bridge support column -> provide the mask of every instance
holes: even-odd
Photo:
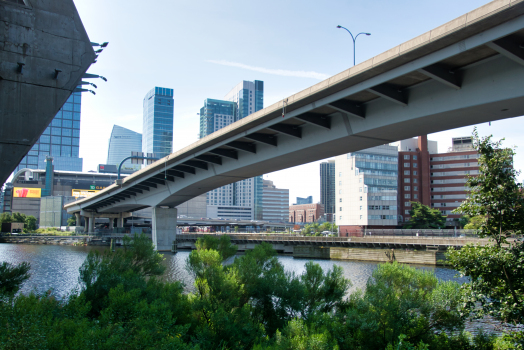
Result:
[[[80,226],[81,224],[81,217],[79,212],[78,212],[73,215],[75,215],[76,225],[74,226]]]
[[[84,216],[84,223],[85,221],[84,228],[84,233],[88,233],[89,232],[88,229],[89,222],[90,220],[88,216]]]
[[[95,222],[95,218],[94,214],[92,214],[89,216],[88,233],[94,233]]]
[[[118,218],[117,219],[117,227],[121,228],[124,227],[124,220],[123,213],[120,213]]]
[[[154,207],[152,210],[152,240],[156,251],[171,251],[171,247],[172,243],[176,238],[177,212],[177,208],[164,208]]]

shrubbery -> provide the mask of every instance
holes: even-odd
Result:
[[[0,307],[0,323],[4,330],[0,335],[0,349],[11,349],[273,349],[508,349],[514,346],[520,334],[496,338],[482,334],[472,337],[462,332],[465,315],[461,313],[459,284],[451,282],[439,282],[432,273],[396,263],[379,265],[370,278],[365,289],[347,295],[351,282],[344,277],[339,266],[324,272],[318,264],[308,262],[301,276],[285,270],[270,245],[262,244],[231,262],[236,250],[227,236],[217,237],[207,236],[197,242],[197,250],[190,253],[185,266],[195,280],[194,292],[185,294],[182,282],[167,282],[160,279],[163,273],[162,256],[154,251],[150,241],[143,235],[125,241],[124,248],[113,252],[91,252],[80,269],[80,289],[59,300],[50,293],[13,296],[28,275],[29,265],[12,266],[6,263],[0,267],[0,285],[3,297]]]

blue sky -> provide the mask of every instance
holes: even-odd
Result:
[[[221,98],[241,80],[263,80],[265,84],[265,107],[352,66],[353,57],[352,42],[348,32],[335,27],[340,24],[355,33],[370,32],[372,36],[360,36],[357,41],[356,61],[361,62],[489,2],[485,0],[453,0],[425,1],[416,0],[318,1],[243,1],[103,0],[74,0],[91,41],[111,43],[101,54],[97,63],[92,65],[89,72],[107,77],[108,82],[97,81],[97,95],[83,94],[80,156],[84,158],[84,171],[95,170],[97,165],[106,162],[108,141],[113,124],[142,132],[142,99],[153,86],[174,88],[174,151],[197,141],[199,118],[197,114],[205,98]],[[269,174],[264,177],[274,181],[278,188],[290,188],[290,199],[312,195],[315,201],[320,201],[319,171],[318,162]],[[478,126],[481,135],[493,134],[496,139],[505,137],[508,145],[524,145],[520,133],[524,120],[520,117]],[[439,140],[439,151],[446,151],[451,145],[451,137],[471,135],[472,127],[468,127],[430,135],[428,139]],[[516,169],[524,168],[523,156],[517,148]]]

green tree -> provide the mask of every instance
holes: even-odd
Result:
[[[224,261],[235,255],[237,252],[237,246],[231,243],[231,239],[229,235],[211,236],[213,235],[204,235],[203,237],[198,239],[195,244],[197,250],[216,250],[220,255],[223,261]]]
[[[332,233],[336,233],[338,232],[338,228],[336,224],[328,222],[323,222],[325,223],[321,224],[319,228],[320,232],[327,231],[334,232]]]
[[[502,320],[524,323],[524,275],[522,267],[524,262],[524,251],[522,243],[518,242],[507,245],[507,238],[512,234],[521,234],[524,223],[524,201],[522,185],[517,182],[518,172],[513,169],[514,150],[510,148],[502,148],[502,140],[494,142],[490,136],[480,139],[475,128],[474,134],[474,145],[479,155],[479,165],[480,171],[477,177],[468,177],[467,184],[470,189],[470,195],[455,212],[481,218],[478,232],[481,237],[488,237],[495,244],[486,246],[469,245],[459,250],[449,250],[448,260],[452,267],[470,279],[470,283],[462,285],[464,294],[466,309],[479,311],[475,306],[478,301],[483,306],[479,313],[488,312]]]
[[[36,217],[30,215],[26,217],[25,224],[25,229],[31,232],[35,231],[36,229],[36,221],[37,221]]]
[[[435,331],[452,331],[461,329],[463,325],[463,320],[458,308],[460,301],[459,285],[454,282],[440,282],[433,273],[395,262],[391,264],[380,264],[373,272],[367,283],[365,292],[358,292],[351,295],[345,317],[350,332],[358,343],[365,349],[385,349],[387,345],[396,343],[401,335],[405,335],[405,341],[416,344],[422,341],[426,343],[430,340]]]
[[[16,212],[12,214],[13,222],[22,223],[26,224],[26,215],[22,213]]]
[[[80,274],[79,281],[81,288],[81,294],[91,305],[90,316],[97,317],[107,304],[110,290],[122,284],[126,291],[137,288],[145,290],[147,283],[155,283],[154,276],[159,276],[163,274],[165,270],[165,266],[160,263],[163,261],[163,256],[155,251],[150,239],[144,235],[140,235],[135,234],[133,239],[124,236],[124,242],[123,249],[117,249],[114,253],[108,249],[101,253],[97,251],[91,251],[82,265],[79,270]]]
[[[418,202],[411,202],[412,209],[410,211],[410,220],[404,227],[408,229],[437,229],[445,227],[445,218],[438,209],[432,209],[428,206],[422,204]]]
[[[76,216],[72,215],[74,216],[69,217],[67,220],[67,225],[70,226],[76,226]]]
[[[480,140],[476,128],[473,133],[474,139],[474,145],[479,155],[479,176],[468,176],[467,185],[470,190],[469,196],[454,212],[468,215],[472,217],[479,216],[488,218],[480,227],[479,234],[484,237],[488,237],[494,239],[497,245],[507,243],[506,238],[513,234],[520,234],[523,228],[524,220],[524,206],[523,185],[517,182],[517,178],[520,173],[513,168],[513,158],[516,152],[511,148],[501,148],[503,139],[495,142],[491,140],[492,136],[485,137]]]
[[[4,223],[11,223],[13,222],[13,218],[11,214],[6,212],[0,214],[0,225]]]
[[[15,294],[19,290],[21,286],[30,276],[29,272],[30,268],[30,264],[26,262],[23,262],[17,265],[13,265],[7,262],[2,262],[0,265],[0,295],[11,295]]]
[[[486,220],[486,217],[484,216],[473,216],[475,217],[471,217],[469,221],[464,227],[464,229],[466,229],[479,230],[482,225]]]

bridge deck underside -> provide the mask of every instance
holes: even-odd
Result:
[[[518,17],[503,24],[376,75],[371,75],[357,84],[344,81],[335,87],[307,97],[289,105],[283,117],[282,111],[268,113],[256,119],[246,118],[225,128],[125,179],[123,186],[113,185],[96,196],[67,206],[69,213],[81,210],[113,213],[138,210],[150,206],[176,206],[196,196],[227,184],[255,176],[338,155],[416,136],[479,123],[524,115],[524,50],[521,45],[524,40],[524,17]]]

